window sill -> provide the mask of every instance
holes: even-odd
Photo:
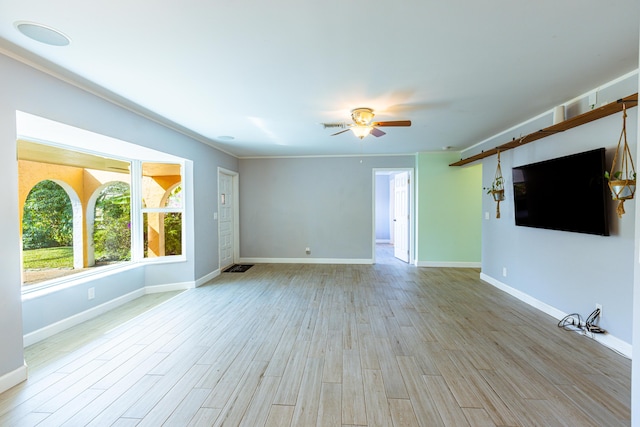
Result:
[[[171,263],[186,262],[186,256],[182,255],[171,255],[169,256],[165,256],[153,258],[144,258],[144,260],[140,261],[139,264],[146,265],[158,264]]]
[[[45,281],[36,284],[23,286],[22,293],[22,301],[26,301],[44,296],[51,293],[88,283],[92,281],[123,272],[152,265],[186,262],[186,256],[168,256],[144,260],[137,262],[128,262],[110,266],[100,267],[98,270],[85,272]]]

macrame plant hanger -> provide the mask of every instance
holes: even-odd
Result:
[[[504,198],[504,182],[501,169],[500,156],[500,150],[497,153],[497,159],[498,161],[491,192],[494,199],[497,203],[496,212],[496,218],[500,218],[500,203]]]
[[[613,200],[619,201],[616,211],[620,219],[625,212],[624,207],[625,200],[634,199],[636,180],[636,173],[634,164],[627,141],[626,124],[627,113],[625,104],[623,104],[623,124],[620,136],[610,172],[608,178]],[[618,159],[618,154],[622,152],[619,166],[616,170]]]

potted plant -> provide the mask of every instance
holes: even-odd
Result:
[[[500,176],[494,179],[490,187],[484,187],[484,189],[487,193],[493,197],[494,201],[498,202],[503,201],[505,197],[504,192],[504,177]]]
[[[493,197],[494,201],[497,203],[496,214],[496,218],[500,218],[500,202],[504,201],[505,197],[504,190],[504,179],[502,175],[501,169],[500,158],[500,151],[498,151],[497,156],[498,162],[494,179],[489,187],[484,187],[484,190]]]
[[[634,164],[630,149],[628,145],[626,131],[626,107],[623,103],[623,123],[622,130],[610,172],[606,171],[604,176],[608,181],[609,188],[610,188],[613,200],[619,201],[616,211],[620,219],[625,212],[624,207],[624,201],[634,198],[636,186],[636,173]]]
[[[607,170],[604,175],[608,182],[612,195],[613,200],[625,200],[634,198],[636,183],[636,172],[630,172],[623,175],[623,171],[618,170],[611,175]]]
[[[636,175],[635,171],[625,171],[619,170],[613,173],[606,171],[604,175],[607,180],[612,195],[612,199],[619,201],[616,211],[620,219],[625,212],[624,205],[624,201],[634,198],[636,187]]]

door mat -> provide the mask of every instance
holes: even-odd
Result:
[[[253,264],[234,264],[223,271],[223,272],[240,273],[247,271],[247,270],[253,266]]]

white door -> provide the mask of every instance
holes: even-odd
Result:
[[[218,182],[219,189],[218,193],[219,213],[219,243],[220,265],[220,271],[234,263],[234,203],[233,182],[233,176],[220,172],[219,171]]]
[[[407,171],[394,175],[394,256],[399,259],[405,262],[409,262],[409,201],[408,197],[409,179],[409,175]]]

